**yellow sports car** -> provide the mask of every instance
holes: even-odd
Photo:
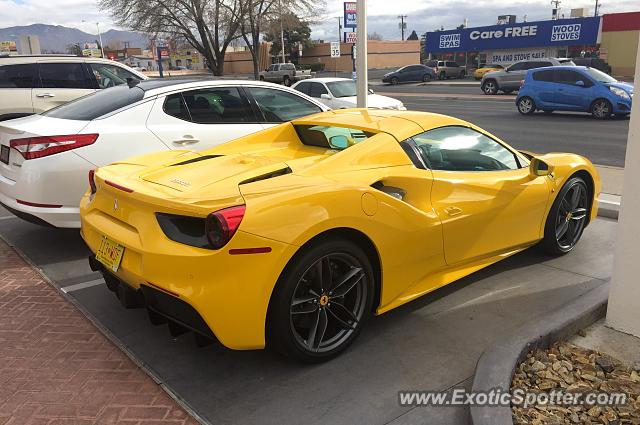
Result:
[[[482,66],[474,71],[474,78],[477,80],[481,80],[486,73],[497,71],[504,69],[502,65],[496,64],[488,64]]]
[[[258,349],[267,346],[304,361],[324,361],[341,352],[354,340],[372,313],[381,314],[538,243],[554,256],[567,253],[576,245],[588,223],[596,216],[600,179],[591,162],[579,155],[557,153],[537,156],[515,150],[491,134],[467,122],[446,116],[422,112],[350,109],[317,114],[264,130],[203,152],[169,151],[129,159],[90,172],[90,188],[81,201],[82,236],[95,255],[90,258],[92,268],[103,272],[108,285],[126,307],[145,306],[153,323],[168,322],[172,335],[194,330],[200,343],[215,338],[231,349]]]

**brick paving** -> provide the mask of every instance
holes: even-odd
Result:
[[[80,424],[177,425],[198,424],[160,387],[102,334],[97,328],[55,290],[12,249],[0,239],[0,425],[65,425]]]

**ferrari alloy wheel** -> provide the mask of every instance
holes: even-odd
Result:
[[[534,113],[536,109],[535,104],[532,98],[525,96],[524,96],[517,100],[517,106],[518,110],[521,114],[526,115],[532,114]]]
[[[571,251],[575,246],[579,240],[589,220],[589,203],[590,195],[584,180],[578,177],[573,177],[563,187],[557,197],[548,216],[545,227],[545,235],[542,244],[545,249],[549,254],[556,255],[562,255]]]
[[[591,107],[591,113],[594,118],[599,119],[606,119],[610,117],[612,113],[612,107],[610,102],[604,99],[599,99],[594,102]]]
[[[326,242],[315,246],[296,259],[277,286],[270,307],[268,329],[268,344],[286,355],[308,362],[318,362],[328,360],[343,351],[355,338],[370,315],[373,296],[373,273],[367,257],[358,246],[346,241],[335,240]]]

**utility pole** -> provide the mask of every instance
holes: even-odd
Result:
[[[558,19],[559,15],[559,6],[561,2],[560,0],[551,0],[551,5],[553,6],[552,13],[552,20],[554,20]]]
[[[285,56],[284,38],[283,27],[283,17],[282,2],[283,1],[279,0],[280,17],[280,21],[281,41],[281,47],[282,63],[286,63]]]
[[[342,24],[341,17],[337,17],[338,23],[338,38],[337,40],[340,44],[342,41]]]
[[[402,20],[401,21],[400,26],[399,24],[401,31],[401,36],[403,42],[404,40],[404,32],[406,27],[405,20],[408,16],[406,15],[398,15],[398,19]]]
[[[595,4],[594,17],[597,17],[599,14],[599,9],[600,7],[599,0],[595,0]]]

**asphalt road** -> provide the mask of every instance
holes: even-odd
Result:
[[[617,118],[602,121],[593,119],[589,114],[555,112],[551,114],[537,113],[531,116],[523,116],[517,112],[514,101],[516,96],[503,95],[490,97],[483,95],[477,87],[464,87],[408,84],[395,86],[377,86],[373,88],[378,94],[391,96],[402,100],[409,109],[440,113],[457,117],[471,122],[494,134],[518,149],[523,149],[538,153],[556,152],[560,151],[577,153],[585,156],[596,164],[623,167],[628,133],[629,118]]]

